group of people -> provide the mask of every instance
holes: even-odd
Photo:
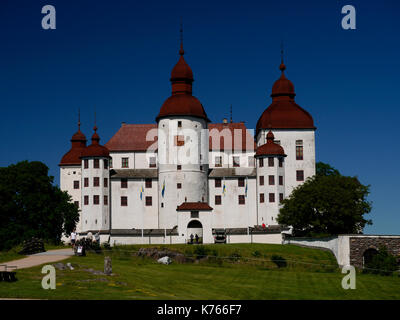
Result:
[[[90,241],[97,242],[99,245],[100,243],[100,230],[93,236],[94,235],[90,232],[89,231],[86,237],[86,238],[92,240]],[[71,231],[71,243],[73,249],[77,240],[78,235],[75,229],[72,233]]]
[[[193,244],[193,240],[195,237],[195,243],[199,243],[199,237],[196,233],[194,237],[192,233],[190,236],[190,243]]]

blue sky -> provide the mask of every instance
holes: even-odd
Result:
[[[170,94],[170,71],[178,59],[180,18],[183,20],[185,58],[194,72],[194,95],[200,99],[212,121],[221,122],[224,117],[229,117],[229,105],[233,105],[233,121],[245,121],[248,128],[254,128],[260,115],[271,102],[270,96],[272,84],[279,77],[280,47],[284,41],[286,74],[295,86],[297,103],[311,113],[317,126],[316,137],[317,161],[327,162],[346,175],[358,176],[362,183],[371,185],[372,212],[368,217],[375,223],[364,232],[380,234],[400,234],[400,212],[398,202],[400,174],[398,166],[400,156],[398,123],[400,116],[399,95],[400,47],[400,6],[397,1],[290,1],[176,1],[24,0],[1,0],[0,6],[0,92],[2,149],[0,167],[24,160],[39,160],[47,164],[57,184],[59,180],[58,164],[63,154],[69,150],[71,136],[76,130],[78,107],[81,111],[82,130],[88,139],[92,136],[95,110],[102,144],[107,142],[124,121],[128,123],[153,123],[163,102]],[[342,30],[341,25],[341,7],[349,4],[356,8],[356,30]],[[56,7],[56,30],[43,30],[41,9],[46,3]]]

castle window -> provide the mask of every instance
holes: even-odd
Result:
[[[279,157],[279,167],[282,167],[283,165],[283,158],[281,157]]]
[[[152,197],[150,196],[146,196],[145,200],[146,202],[146,206],[152,206]]]
[[[182,184],[181,183],[177,183],[177,189],[181,189],[182,188]]]
[[[177,165],[177,170],[181,170],[182,168],[182,166],[181,165]]]
[[[109,160],[109,167],[112,168],[113,168],[113,162],[111,157]]]
[[[99,177],[94,177],[93,180],[93,186],[95,187],[99,187],[100,183],[99,185]]]
[[[145,182],[145,188],[152,188],[152,179],[146,179]]]
[[[245,185],[245,179],[243,178],[238,178],[238,187],[244,187]]]
[[[216,156],[215,159],[215,167],[222,167],[222,156]]]
[[[233,159],[233,167],[240,167],[240,157],[238,156],[234,156]]]
[[[244,205],[245,203],[245,196],[243,195],[239,195],[238,197],[238,201],[239,205]]]
[[[178,127],[181,128],[182,126],[182,121],[178,121]]]
[[[108,205],[108,196],[106,195],[104,195],[104,205]]]
[[[203,170],[203,166],[201,164],[200,166],[200,171],[202,171]]]
[[[90,196],[86,195],[84,197],[84,205],[88,205],[89,203],[89,197]]]
[[[125,196],[121,196],[121,206],[127,206],[128,204],[128,198]]]
[[[259,167],[263,167],[264,165],[264,160],[265,159],[261,158],[259,160]]]
[[[216,178],[215,181],[215,188],[217,188],[221,187],[221,178]]]
[[[104,188],[107,188],[108,186],[108,178],[104,178]]]
[[[176,146],[183,146],[185,142],[184,136],[182,135],[176,135],[174,139],[175,145]]]
[[[89,187],[89,178],[85,177],[87,178],[84,178],[84,187]]]
[[[279,193],[279,202],[281,203],[283,201],[284,197],[283,198],[283,193]]]
[[[94,160],[93,164],[94,162],[94,166],[93,167],[97,169],[100,168],[99,159],[94,159],[93,162]]]
[[[108,160],[106,159],[104,159],[104,169],[108,169]]]
[[[77,180],[73,182],[73,185],[74,189],[79,189],[79,180]]]
[[[221,205],[222,202],[221,195],[215,195],[215,205]]]
[[[296,173],[296,181],[304,181],[304,171],[302,170],[297,170]]]
[[[274,165],[274,158],[270,157],[268,157],[268,165],[269,167],[273,167]]]
[[[74,201],[75,206],[78,208],[79,208],[79,201]]]
[[[279,185],[283,185],[283,176],[279,176]]]
[[[84,159],[84,167],[85,169],[89,168],[89,160],[88,159]]]
[[[264,176],[260,176],[259,179],[259,185],[262,185],[260,186],[264,185]]]
[[[269,193],[269,201],[270,203],[274,203],[275,201],[275,194],[273,193]]]
[[[99,203],[99,195],[94,195],[93,198],[93,203],[94,205],[98,205]]]
[[[121,188],[128,188],[128,180],[126,178],[122,178],[121,181]]]
[[[264,198],[264,193],[260,193],[260,203],[264,203],[265,199]]]
[[[156,166],[156,157],[150,157],[149,160],[149,167],[151,168],[155,168]]]
[[[269,175],[269,185],[275,185],[275,180],[273,175]]]
[[[127,157],[120,159],[122,160],[121,167],[124,168],[129,168],[129,158],[125,158]]]

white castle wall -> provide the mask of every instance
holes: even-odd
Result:
[[[150,168],[149,163],[149,157],[155,157],[157,162],[157,153],[153,152],[140,151],[130,152],[114,152],[109,153],[112,159],[112,169],[126,169],[122,167],[122,158],[128,158],[128,169],[146,169]]]

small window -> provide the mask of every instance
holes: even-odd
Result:
[[[84,178],[84,187],[89,187],[89,178],[85,177],[87,178]]]
[[[74,201],[75,206],[78,208],[79,208],[79,201]]]
[[[89,160],[88,159],[84,159],[84,167],[85,169],[89,168]]]
[[[164,206],[164,203],[161,203],[161,208],[165,207]]]
[[[93,164],[94,163],[93,167],[97,169],[100,168],[100,163],[99,159],[94,159],[94,160]]]
[[[181,165],[177,165],[177,170],[181,170],[182,168],[182,166]]]
[[[284,198],[283,193],[279,193],[279,202],[281,203],[282,202]]]
[[[104,195],[104,205],[108,205],[108,196],[106,195]]]
[[[178,127],[181,128],[182,126],[182,121],[178,121]]]
[[[279,157],[279,167],[282,167],[283,165],[283,158],[281,157]]]
[[[99,205],[99,195],[94,195],[93,198],[93,204],[95,205]]]
[[[268,179],[269,177],[269,185],[275,185],[275,180],[273,175],[269,175]]]
[[[270,203],[274,203],[275,201],[275,194],[273,193],[269,193],[269,201]]]
[[[222,167],[222,156],[216,156],[215,159],[215,167]]]
[[[156,166],[156,157],[150,157],[149,160],[149,167],[151,168],[155,168]]]
[[[183,135],[176,135],[174,139],[175,146],[183,146],[185,142],[185,139]]]
[[[279,176],[279,185],[283,185],[283,176]]]
[[[146,179],[145,182],[145,188],[152,188],[152,179]]]
[[[264,198],[264,193],[260,193],[260,203],[264,203],[265,199]]]
[[[99,187],[100,183],[99,185],[99,177],[94,177],[93,180],[93,186],[95,187]]]
[[[121,206],[127,206],[128,204],[128,198],[125,196],[121,196]]]
[[[270,157],[268,157],[268,165],[269,167],[273,167],[274,165],[274,158]]]
[[[113,168],[113,162],[111,157],[109,160],[109,167],[112,168]]]
[[[104,159],[104,169],[108,169],[108,160],[106,159]]]
[[[238,197],[238,201],[239,205],[244,205],[245,203],[245,196],[243,195],[239,195]]]
[[[234,156],[233,159],[233,167],[240,167],[240,157],[238,156]]]
[[[259,167],[263,167],[264,165],[264,160],[265,159],[261,158],[259,160]]]
[[[264,185],[264,176],[260,176],[259,179],[259,185],[262,185],[260,186]]]
[[[122,158],[121,161],[122,161],[121,163],[121,167],[124,168],[129,168],[129,158]]]
[[[77,180],[73,182],[73,185],[74,189],[79,189],[79,180]]]
[[[177,183],[177,189],[181,189],[182,188],[182,184],[181,183]]]
[[[104,178],[104,188],[108,188],[108,178]]]
[[[122,178],[121,181],[121,188],[128,188],[128,180],[126,178]]]
[[[200,171],[202,171],[203,170],[203,166],[201,164],[200,166]]]
[[[145,200],[146,202],[146,206],[152,206],[152,197],[150,196],[146,196]]]
[[[84,197],[84,205],[88,205],[89,203],[89,196],[87,195],[85,196]]]
[[[243,178],[238,178],[238,187],[244,187],[245,185],[245,179]]]
[[[221,200],[221,195],[215,195],[215,205],[221,205],[222,201],[221,202],[222,198]]]
[[[304,171],[302,170],[297,170],[296,173],[296,181],[304,181]]]
[[[296,146],[296,160],[303,160],[303,146]]]
[[[215,188],[217,188],[221,187],[221,178],[216,178],[215,181]]]
[[[199,211],[191,211],[191,218],[199,218]]]

